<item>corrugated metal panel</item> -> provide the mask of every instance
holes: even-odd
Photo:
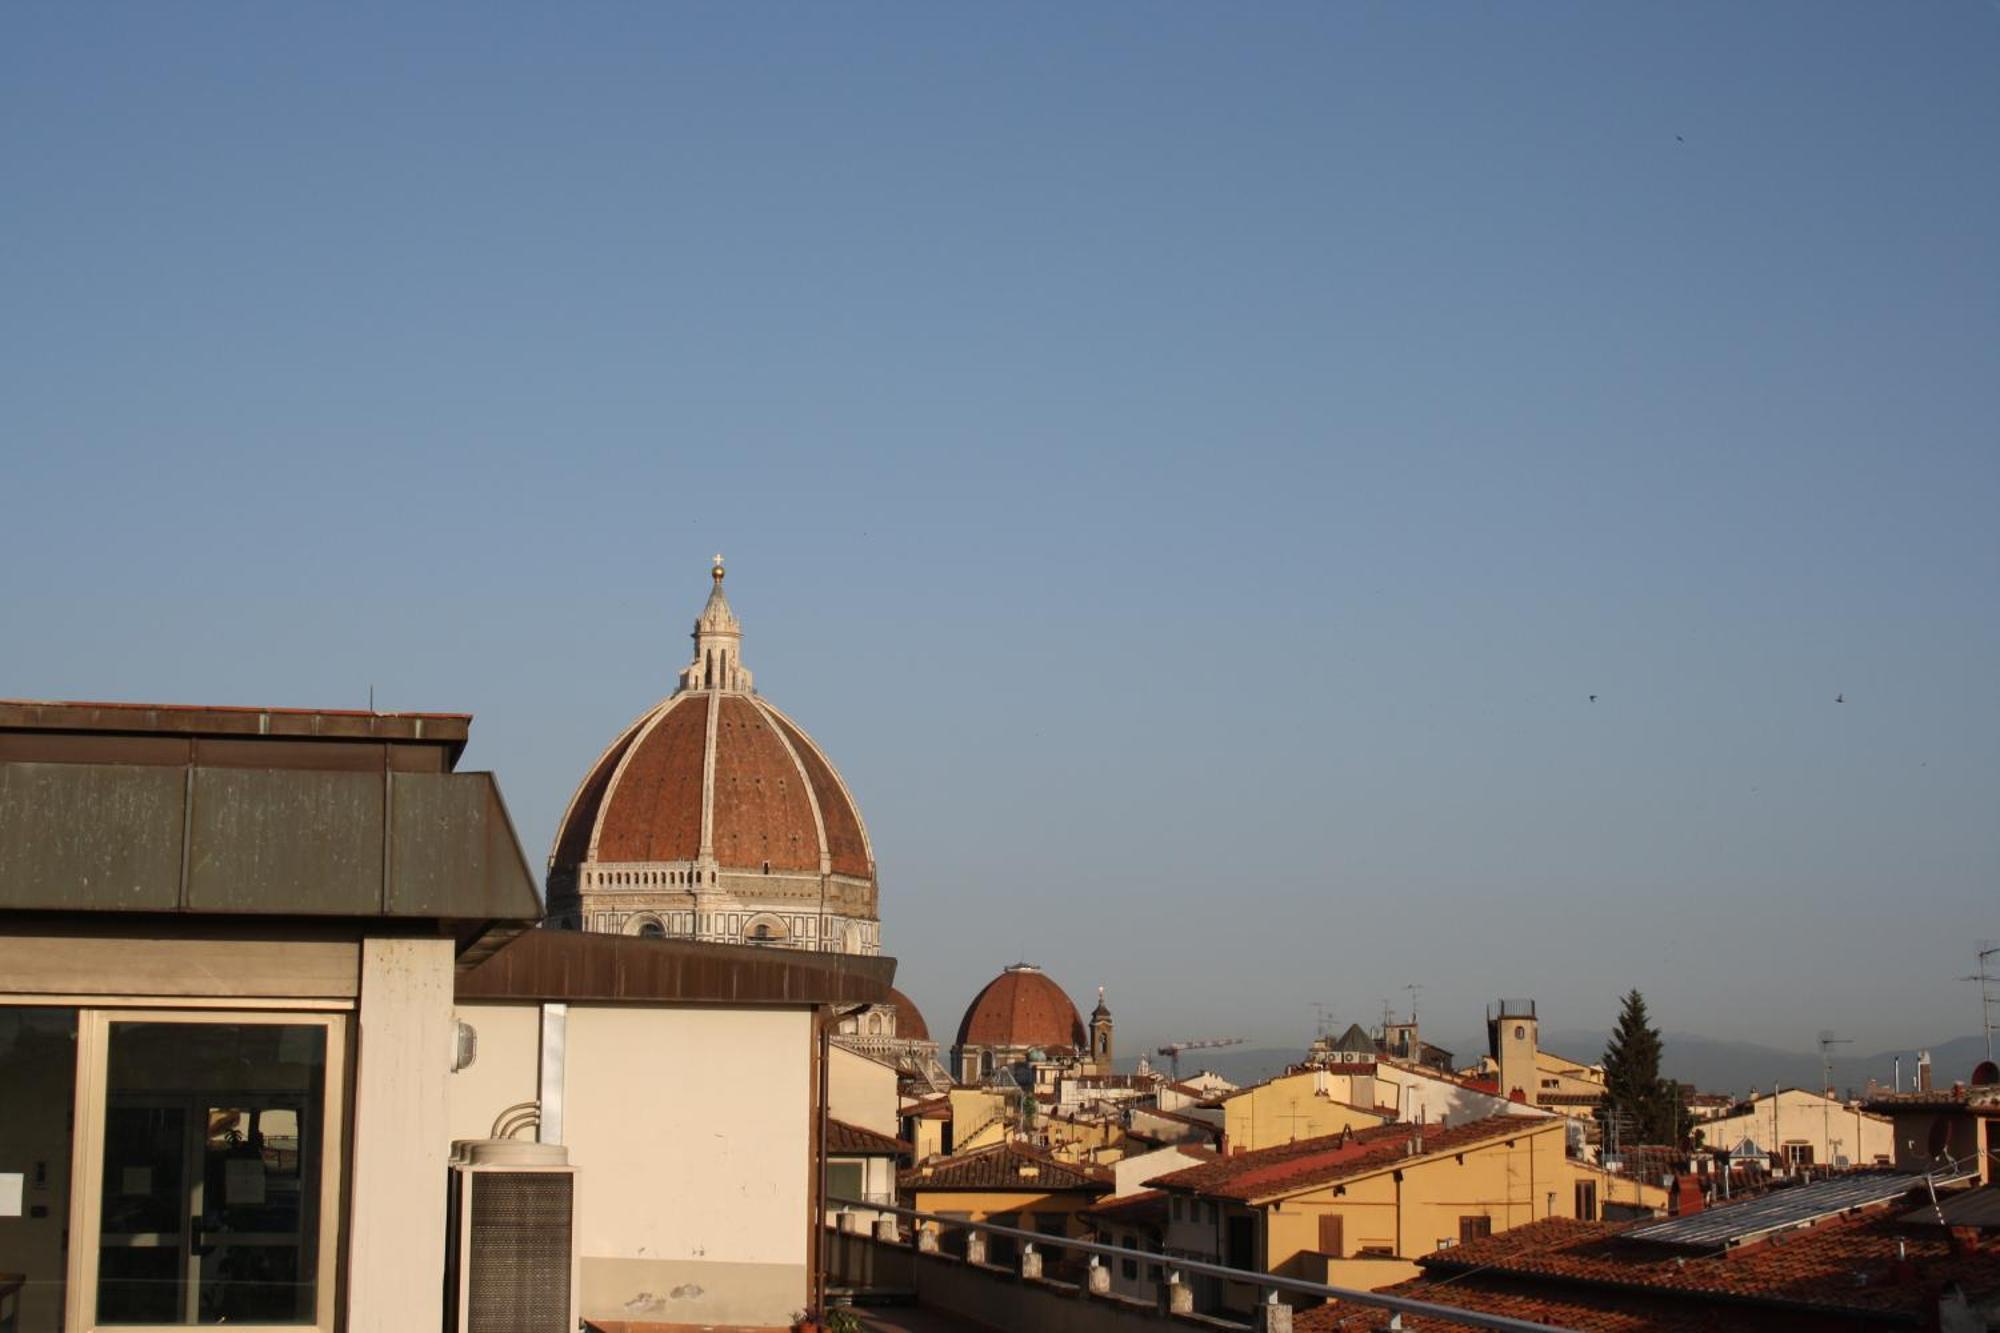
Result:
[[[191,911],[353,915],[371,915],[383,911],[383,778],[380,773],[196,768],[186,906]]]
[[[529,930],[457,979],[458,999],[533,999],[571,1001],[674,1001],[789,1005],[875,1003],[886,1000],[896,965],[893,958],[824,953],[544,929]]]
[[[57,907],[88,910],[158,911],[178,906],[186,769],[116,765],[0,763],[0,908],[27,909]]]

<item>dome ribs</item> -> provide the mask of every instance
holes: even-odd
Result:
[[[642,718],[627,729],[599,759],[574,797],[561,825],[550,858],[550,866],[574,867],[582,861],[588,851],[591,834],[596,825],[599,811],[613,774],[647,719]]]
[[[713,807],[713,851],[720,865],[757,870],[767,861],[772,870],[819,872],[819,851],[812,808],[790,754],[763,714],[746,696],[723,695],[718,698],[720,708],[715,759],[716,800]]]
[[[1063,989],[1038,969],[1017,965],[1002,972],[980,992],[965,1012],[955,1044],[1003,1048],[1086,1048],[1087,1041],[1080,1015]]]
[[[696,694],[677,701],[636,743],[613,784],[601,822],[596,860],[612,863],[690,861],[699,856],[702,832],[703,775],[710,696]]]
[[[766,705],[763,711],[783,730],[813,786],[824,827],[832,873],[868,879],[871,869],[866,840],[857,814],[840,782],[812,742],[787,719]]]

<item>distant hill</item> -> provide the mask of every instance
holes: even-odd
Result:
[[[1203,1070],[1209,1070],[1240,1086],[1264,1080],[1281,1073],[1287,1066],[1304,1058],[1306,1048],[1251,1048],[1237,1047],[1186,1052],[1181,1059],[1182,1075],[1189,1076]],[[1162,1073],[1171,1073],[1171,1062],[1165,1057],[1152,1056],[1150,1061],[1155,1070]],[[1137,1058],[1117,1060],[1116,1065],[1121,1072],[1130,1072],[1136,1067]]]
[[[1687,1033],[1663,1033],[1663,1071],[1667,1077],[1694,1084],[1699,1090],[1742,1095],[1754,1088],[1766,1092],[1774,1086],[1814,1087],[1822,1077],[1818,1053],[1793,1051]],[[1181,1060],[1184,1075],[1208,1068],[1239,1086],[1271,1077],[1305,1056],[1304,1046],[1284,1048],[1229,1048],[1189,1052]],[[1917,1046],[1904,1050],[1865,1055],[1837,1055],[1832,1065],[1835,1087],[1859,1091],[1871,1077],[1887,1084],[1893,1076],[1895,1057],[1902,1056],[1905,1087],[1913,1084]],[[1984,1037],[1962,1037],[1931,1045],[1935,1081],[1942,1086],[1968,1078],[1974,1065],[1985,1056]],[[1588,1064],[1600,1060],[1610,1035],[1606,1030],[1560,1030],[1542,1034],[1545,1049]],[[1442,1042],[1461,1067],[1473,1064],[1486,1053],[1485,1039],[1463,1036]],[[1136,1066],[1136,1059],[1119,1060],[1118,1069],[1128,1072]],[[1155,1056],[1153,1066],[1166,1073],[1169,1061]]]
[[[1753,1088],[1766,1092],[1774,1086],[1816,1087],[1823,1073],[1818,1052],[1800,1052],[1691,1034],[1663,1033],[1663,1074],[1706,1091],[1744,1095]],[[1893,1078],[1895,1057],[1901,1056],[1906,1087],[1914,1080],[1917,1046],[1903,1050],[1861,1055],[1836,1053],[1831,1067],[1835,1087],[1859,1091],[1871,1077],[1885,1084]],[[1962,1037],[1931,1045],[1935,1081],[1943,1086],[1966,1078],[1985,1053],[1984,1037]],[[1565,1030],[1543,1034],[1543,1047],[1568,1058],[1593,1063],[1601,1059],[1610,1035],[1607,1031]]]

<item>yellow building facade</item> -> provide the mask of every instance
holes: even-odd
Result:
[[[1384,1260],[1406,1260],[1550,1217],[1599,1216],[1607,1191],[1640,1189],[1636,1182],[1611,1183],[1603,1170],[1567,1156],[1568,1127],[1560,1117],[1497,1116],[1446,1128],[1396,1124],[1239,1154],[1160,1177],[1149,1183],[1170,1195],[1167,1252],[1238,1267],[1316,1280],[1361,1280],[1371,1272],[1390,1282],[1408,1276],[1407,1268]],[[1249,1286],[1210,1283],[1203,1291],[1209,1309],[1239,1310],[1257,1294]],[[1653,1191],[1661,1206],[1666,1192]]]
[[[1224,1146],[1226,1153],[1248,1152],[1351,1130],[1375,1128],[1394,1120],[1394,1112],[1373,1110],[1333,1100],[1322,1088],[1323,1075],[1320,1071],[1308,1070],[1286,1075],[1230,1093],[1222,1099]]]

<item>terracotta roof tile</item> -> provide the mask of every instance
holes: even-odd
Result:
[[[1705,1306],[1683,1309],[1661,1308],[1657,1298],[1606,1293],[1566,1293],[1511,1289],[1501,1284],[1476,1280],[1440,1289],[1431,1284],[1409,1283],[1388,1289],[1391,1293],[1473,1311],[1531,1321],[1581,1333],[1786,1333],[1819,1327],[1812,1322],[1773,1322],[1772,1310],[1735,1310]],[[1292,1327],[1298,1333],[1383,1333],[1390,1328],[1390,1314],[1382,1309],[1349,1302],[1330,1302],[1325,1306],[1295,1312]],[[1439,1317],[1404,1315],[1398,1327],[1408,1333],[1464,1333],[1465,1324]]]
[[[826,1150],[830,1154],[868,1156],[899,1156],[911,1151],[910,1145],[898,1139],[830,1117],[827,1118]]]
[[[1111,1174],[1100,1169],[1063,1162],[1050,1155],[1016,1142],[1011,1141],[964,1154],[938,1159],[898,1173],[898,1185],[905,1190],[991,1190],[1108,1193],[1113,1186]]]
[[[1631,1225],[1548,1219],[1418,1259],[1429,1278],[1455,1282],[1460,1275],[1476,1274],[1489,1284],[1507,1279],[1510,1289],[1532,1283],[1535,1290],[1593,1288],[1698,1301],[1765,1302],[1825,1312],[1914,1313],[1934,1308],[1939,1285],[1956,1281],[1976,1295],[2000,1290],[2000,1252],[1953,1254],[1946,1238],[1900,1229],[1893,1204],[1834,1219],[1763,1242],[1711,1255],[1690,1255],[1620,1238]],[[1424,1290],[1441,1293],[1446,1289],[1433,1280]]]
[[[1886,1112],[1927,1109],[1966,1110],[1978,1114],[2000,1115],[2000,1088],[1989,1086],[1969,1089],[1961,1086],[1897,1093],[1883,1093],[1868,1098],[1863,1104],[1863,1110]]]
[[[1244,1201],[1268,1199],[1384,1170],[1413,1157],[1461,1151],[1470,1146],[1541,1132],[1561,1123],[1553,1118],[1495,1116],[1445,1128],[1392,1124],[1341,1134],[1329,1135],[1234,1155],[1153,1179],[1150,1184],[1158,1188],[1189,1191]],[[1414,1154],[1411,1146],[1422,1128],[1422,1152]]]

